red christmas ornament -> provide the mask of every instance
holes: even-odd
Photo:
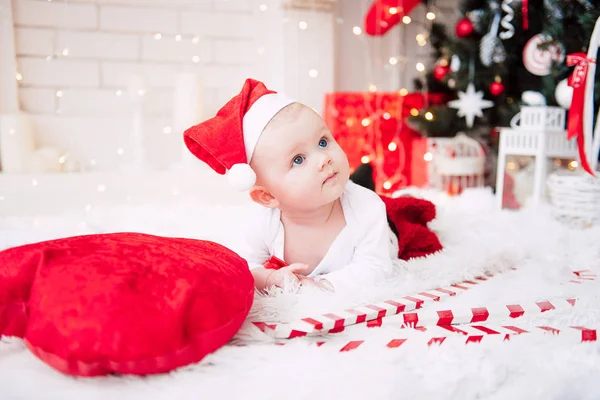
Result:
[[[474,27],[470,19],[466,17],[464,17],[457,22],[456,27],[456,36],[460,38],[466,38],[472,35],[474,31]]]
[[[441,81],[450,71],[450,67],[448,66],[439,65],[434,68],[433,74],[435,78],[439,81]]]
[[[493,82],[490,86],[489,91],[490,89],[490,93],[494,96],[498,96],[504,93],[505,88],[503,83],[501,82]]]
[[[410,14],[414,7],[420,4],[421,0],[375,0],[365,16],[364,29],[365,33],[372,36],[380,36],[384,35],[397,24],[398,24],[403,17]]]

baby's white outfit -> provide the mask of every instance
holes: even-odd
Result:
[[[395,238],[388,225],[385,205],[376,193],[349,181],[340,199],[346,224],[331,245],[325,256],[308,277],[327,279],[334,287],[336,291],[350,289],[372,284],[384,279],[392,273],[392,257],[397,251],[397,244],[394,251],[393,242]],[[279,209],[266,208],[255,204],[251,207],[253,215],[245,234],[244,242],[238,253],[248,261],[250,270],[262,266],[272,255],[284,261],[284,227],[280,219],[281,213]]]

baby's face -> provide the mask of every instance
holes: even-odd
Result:
[[[257,184],[262,186],[274,196],[282,210],[311,210],[336,200],[341,196],[349,178],[349,165],[346,155],[334,139],[321,117],[308,107],[296,103],[287,107],[274,117],[264,130],[255,149],[251,164],[257,175]]]

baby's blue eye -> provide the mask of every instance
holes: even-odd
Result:
[[[321,138],[319,142],[319,147],[323,148],[327,147],[328,143],[327,139],[323,138]]]
[[[294,157],[293,161],[293,165],[301,165],[305,159],[305,157],[300,155]]]

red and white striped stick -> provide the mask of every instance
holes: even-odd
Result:
[[[576,305],[576,299],[560,299],[551,301],[540,301],[531,303],[513,304],[502,306],[493,306],[454,310],[425,310],[402,313],[395,317],[377,319],[367,322],[367,327],[379,327],[383,325],[389,326],[390,325],[413,327],[419,325],[453,325],[478,323],[486,321],[493,318],[518,318],[525,315],[536,314],[558,309],[569,309]]]
[[[452,343],[478,343],[482,341],[497,340],[504,341],[523,334],[543,335],[548,334],[556,335],[573,343],[598,341],[599,329],[579,326],[573,326],[565,328],[557,328],[549,326],[539,326],[525,329],[517,326],[507,325],[503,326],[493,325],[472,325],[458,328],[451,326],[417,327],[416,329],[407,329],[407,331],[418,331],[422,334],[416,334],[398,335],[394,337],[376,337],[365,340],[353,340],[343,343],[336,341],[317,341],[313,343],[318,346],[339,348],[339,352],[351,351],[359,348],[364,349],[383,348],[397,348],[407,342],[420,342],[429,346],[437,344]],[[284,345],[290,342],[278,342],[277,345]]]
[[[458,310],[424,310],[401,313],[397,316],[402,318],[400,325],[410,326],[423,325],[448,325],[469,324],[486,321],[492,318],[517,318],[526,314],[541,313],[556,309],[568,309],[575,306],[576,299],[562,299],[551,301],[546,300],[533,303],[516,304],[512,304],[504,306],[496,306],[480,307]],[[580,283],[597,279],[597,275],[589,270],[573,271],[577,277],[578,281],[572,280],[567,281],[580,284]],[[384,324],[398,324],[398,319],[393,317],[391,318],[380,318],[367,322],[367,327],[378,327]]]
[[[314,317],[306,317],[299,320],[287,323],[252,322],[256,327],[270,336],[280,339],[289,339],[297,337],[320,335],[341,332],[346,326],[372,321],[381,321],[386,317],[402,313],[409,314],[407,318],[415,318],[423,323],[441,324],[449,320],[451,324],[460,324],[485,321],[490,317],[490,309],[494,315],[506,316],[506,309],[497,310],[493,307],[482,307],[456,312],[449,310],[444,310],[442,315],[435,311],[423,310],[422,320],[417,314],[407,312],[422,308],[423,303],[434,301],[438,301],[442,298],[459,294],[494,276],[486,273],[487,278],[482,276],[443,288],[439,288],[404,297],[400,299],[390,300],[333,313],[329,313]],[[508,316],[521,316],[526,312],[543,312],[556,307],[548,302],[539,302],[532,305],[528,305],[526,309],[519,305],[506,306],[509,312]],[[597,275],[589,270],[582,270],[573,272],[578,278],[567,281],[578,284],[596,279]],[[566,301],[574,305],[575,299],[567,299]],[[370,326],[376,326],[378,322],[372,322]],[[487,310],[488,316],[483,319]]]
[[[434,301],[438,301],[442,298],[457,295],[477,285],[481,282],[486,281],[494,275],[486,273],[486,277],[482,276],[476,277],[472,280],[468,280],[446,287],[433,289],[397,299],[389,300],[332,313],[309,317],[287,323],[252,322],[255,326],[263,332],[275,338],[284,339],[338,332],[348,326],[422,308],[423,303]]]
[[[447,337],[451,334],[457,334],[468,338],[486,335],[500,335],[507,339],[507,336],[517,335],[525,333],[547,333],[560,334],[563,336],[575,337],[582,341],[596,341],[597,337],[596,333],[598,329],[590,329],[579,326],[572,326],[565,328],[559,328],[547,326],[537,326],[530,328],[524,328],[512,325],[491,325],[465,325],[458,327],[449,325],[437,326],[418,326],[414,328],[404,328],[408,330],[415,330],[425,334],[430,337],[435,338]]]
[[[590,270],[583,270],[579,271],[573,271],[573,273],[578,277],[567,281],[570,283],[574,283],[579,284],[583,283],[587,281],[591,281],[596,280],[597,276],[597,274],[596,274]]]

